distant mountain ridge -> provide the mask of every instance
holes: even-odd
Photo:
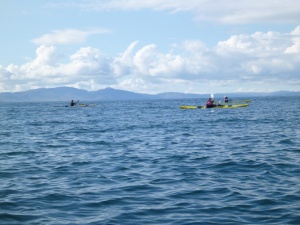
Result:
[[[88,91],[80,89],[69,87],[58,87],[56,88],[42,88],[19,92],[4,92],[0,93],[0,102],[34,102],[57,101],[63,101],[78,100],[89,101],[112,100],[131,100],[154,99],[172,99],[195,98],[205,98],[210,97],[210,94],[189,94],[177,92],[169,92],[157,94],[146,94],[138,93],[110,88],[107,88],[96,91]],[[214,94],[215,98],[223,98],[225,95],[231,98],[236,97],[244,97],[267,96],[300,96],[300,92],[278,91],[280,92],[264,93],[259,93],[255,92],[247,93],[218,93]]]

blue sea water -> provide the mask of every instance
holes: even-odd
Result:
[[[300,224],[300,97],[254,97],[249,107],[233,109],[197,109],[181,110],[179,105],[200,105],[206,103],[204,99],[126,101],[104,101],[93,107],[63,107],[66,103],[0,103],[0,224],[40,224],[53,225],[66,224],[70,225],[81,224],[246,224]]]

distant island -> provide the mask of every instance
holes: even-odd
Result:
[[[0,102],[37,102],[60,101],[80,100],[89,101],[114,100],[126,100],[159,99],[176,99],[199,98],[206,98],[210,96],[209,94],[189,94],[177,92],[169,92],[157,94],[146,94],[138,93],[110,88],[107,88],[96,91],[88,91],[80,89],[69,87],[58,87],[54,88],[42,88],[19,92],[4,92],[0,93]],[[244,97],[242,98],[261,96],[300,96],[300,92],[278,91],[279,92],[264,93],[260,92],[222,93],[214,93],[215,98],[223,98],[225,95],[231,97],[229,98]]]

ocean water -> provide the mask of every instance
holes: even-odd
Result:
[[[98,102],[96,107],[63,107],[66,103],[0,103],[0,224],[44,225],[75,224],[250,224],[300,224],[300,97],[254,97],[249,107],[233,109],[197,109],[181,110],[179,105],[203,105],[206,99],[158,100],[136,101],[110,101]]]

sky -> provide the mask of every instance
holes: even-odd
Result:
[[[300,5],[298,0],[225,0],[83,0],[0,0],[0,92],[16,92],[39,88],[48,88],[65,86],[94,91],[108,87],[141,93],[153,94],[167,92],[176,92],[206,94],[215,93],[250,92],[300,91]]]

